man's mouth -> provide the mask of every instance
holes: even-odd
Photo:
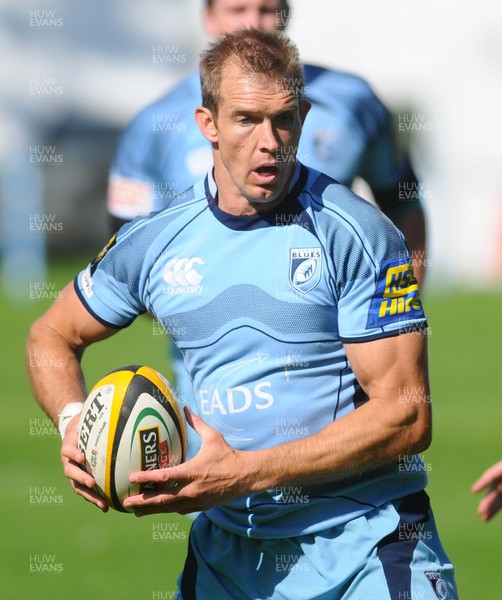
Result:
[[[274,165],[269,165],[271,166],[264,166],[258,167],[258,168],[254,170],[260,175],[277,175],[279,171],[278,167]]]
[[[253,171],[255,179],[259,184],[263,185],[267,185],[271,184],[275,182],[280,172],[279,168],[275,165],[263,165],[258,167]]]

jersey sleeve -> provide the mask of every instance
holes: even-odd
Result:
[[[393,220],[421,206],[418,182],[411,166],[408,154],[397,133],[393,117],[368,84],[360,86],[359,93],[364,99],[360,104],[367,116],[360,115],[360,120],[372,123],[371,132],[360,165],[359,175],[367,182],[380,209]]]
[[[339,266],[337,274],[339,333],[341,340],[345,342],[369,341],[426,327],[427,323],[419,293],[418,285],[414,276],[410,256],[402,234],[378,209],[358,197],[352,200],[352,213],[342,214],[343,230],[337,232],[336,237],[343,242],[338,247],[338,252],[344,259],[336,261]]]
[[[178,84],[165,95],[141,111],[130,123],[121,136],[110,172],[107,204],[109,214],[123,221],[129,221],[138,216],[145,216],[152,212],[164,208],[172,197],[188,188],[206,172],[206,168],[195,174],[190,171],[193,165],[188,163],[187,152],[202,143],[210,156],[209,145],[200,133],[193,117],[193,112],[196,106],[200,105],[200,85],[198,73],[194,73]],[[198,157],[193,161],[199,164]]]
[[[343,296],[339,299],[339,328],[341,341],[348,342],[368,341],[425,328],[427,324],[416,281],[409,256],[403,256],[382,261],[373,268],[370,278],[353,280],[344,290]]]
[[[146,261],[145,256],[147,249],[145,236],[135,230],[136,221],[122,227],[117,234],[113,236],[105,247],[95,259],[75,278],[74,285],[77,294],[88,311],[99,321],[105,325],[116,328],[123,328],[132,323],[137,316],[147,310],[142,298],[142,292],[146,275],[145,268]]]
[[[154,210],[153,183],[155,177],[148,166],[148,161],[151,151],[153,133],[149,111],[145,110],[130,123],[121,136],[110,172],[107,199],[108,212],[115,217],[127,221],[131,220],[137,216],[144,216]]]
[[[376,95],[367,82],[360,79],[358,89],[358,117],[367,134],[368,143],[360,167],[360,174],[372,188],[376,189],[390,187],[398,181],[403,170],[408,161],[403,147],[396,134],[391,113]]]

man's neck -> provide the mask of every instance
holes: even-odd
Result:
[[[253,199],[243,195],[239,189],[229,177],[227,172],[222,165],[215,164],[213,171],[213,178],[218,192],[215,196],[218,206],[222,211],[235,216],[251,216],[262,213],[265,213],[273,209],[283,202],[287,195],[290,188],[292,179],[295,177],[296,170],[292,169],[290,176],[284,189],[278,197],[268,202],[253,202]]]

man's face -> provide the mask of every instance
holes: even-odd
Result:
[[[205,11],[204,18],[204,22],[206,30],[209,36],[216,40],[226,33],[232,33],[238,29],[247,28],[245,29],[253,28],[263,31],[275,31],[278,27],[278,13],[282,5],[281,0],[214,0],[213,5]]]
[[[232,61],[224,65],[218,112],[213,122],[215,131],[215,170],[222,210],[226,208],[226,200],[230,199],[232,206],[265,203],[269,206],[282,200],[286,193],[289,180],[295,167],[295,159],[303,120],[308,109],[308,103],[300,102],[292,91],[282,86],[280,81],[247,73]]]

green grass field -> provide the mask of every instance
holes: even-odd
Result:
[[[141,518],[112,512],[103,514],[73,494],[63,474],[59,460],[60,440],[31,396],[24,368],[24,345],[29,324],[48,307],[49,301],[11,302],[0,292],[0,306],[2,314],[2,402],[0,471],[3,484],[0,577],[2,598],[16,600],[81,600],[108,598],[140,599],[172,598],[176,587],[176,577],[183,564],[190,523],[189,519],[172,515]],[[497,600],[501,598],[500,559],[502,531],[502,513],[492,523],[482,523],[476,513],[478,498],[470,494],[470,486],[483,470],[501,457],[501,406],[502,368],[500,362],[500,340],[502,333],[501,294],[456,292],[437,294],[431,288],[425,301],[430,323],[430,350],[434,416],[434,442],[423,456],[430,470],[429,490],[443,542],[456,568],[460,597],[464,600]],[[152,323],[145,317],[117,336],[89,349],[83,361],[88,384],[92,384],[109,370],[128,363],[146,363],[170,375],[164,352],[165,338],[153,334]],[[75,262],[59,260],[51,270],[50,279],[59,290],[76,272]]]

